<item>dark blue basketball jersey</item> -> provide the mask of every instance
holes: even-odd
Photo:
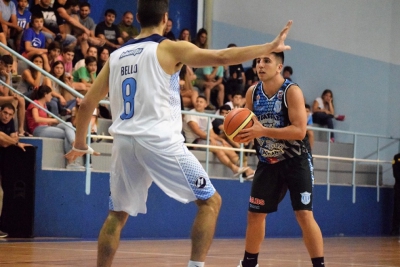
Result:
[[[260,82],[254,87],[252,96],[253,102],[253,112],[264,127],[275,128],[282,128],[290,125],[286,99],[286,93],[289,87],[296,84],[286,79],[280,89],[270,98],[264,93],[262,81]],[[255,144],[257,155],[260,161],[271,164],[281,161],[285,159],[294,157],[309,153],[309,147],[308,138],[306,137],[302,140],[285,140],[266,137],[255,138]]]

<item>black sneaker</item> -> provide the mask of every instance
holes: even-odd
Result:
[[[8,234],[0,230],[0,238],[4,238],[8,236]]]

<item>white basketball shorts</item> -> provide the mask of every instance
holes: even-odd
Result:
[[[134,137],[119,135],[115,135],[112,150],[112,161],[110,179],[110,194],[109,209],[115,211],[122,211],[126,212],[132,216],[136,216],[139,213],[146,213],[146,202],[148,193],[148,189],[154,180],[158,187],[169,196],[183,203],[187,203],[196,200],[204,200],[208,199],[215,193],[215,189],[212,184],[207,174],[200,163],[194,155],[182,144],[182,153],[178,155],[162,155],[147,148],[140,144]]]

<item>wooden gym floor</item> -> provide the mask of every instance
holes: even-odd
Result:
[[[96,241],[86,241],[79,239],[51,239],[35,238],[33,239],[0,239],[0,266],[24,267],[29,266],[33,267],[46,266],[96,266]],[[325,248],[325,262],[327,267],[391,267],[400,266],[400,240],[396,237],[383,237],[363,238],[337,237],[337,238],[324,238]],[[112,267],[138,266],[155,267],[165,266],[186,267],[190,251],[190,240],[122,240]],[[260,267],[270,266],[281,267],[297,267],[312,266],[304,245],[302,239],[296,238],[269,238],[264,241],[259,259]],[[207,267],[227,266],[236,267],[243,254],[244,239],[215,239],[211,247],[206,262]]]

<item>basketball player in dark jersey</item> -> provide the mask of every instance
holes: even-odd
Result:
[[[265,235],[265,221],[267,214],[277,211],[278,205],[289,189],[293,209],[297,220],[302,230],[304,241],[314,266],[324,266],[323,247],[323,239],[320,229],[313,216],[312,207],[314,177],[313,172],[312,158],[306,133],[307,119],[303,94],[298,85],[282,77],[281,73],[285,55],[281,52],[268,54],[257,59],[257,72],[261,82],[249,88],[246,94],[246,107],[253,111],[255,115],[253,127],[241,131],[239,135],[241,142],[248,142],[255,139],[256,150],[259,161],[252,186],[249,206],[246,236],[245,255],[239,266],[248,267],[256,267],[261,244]]]

